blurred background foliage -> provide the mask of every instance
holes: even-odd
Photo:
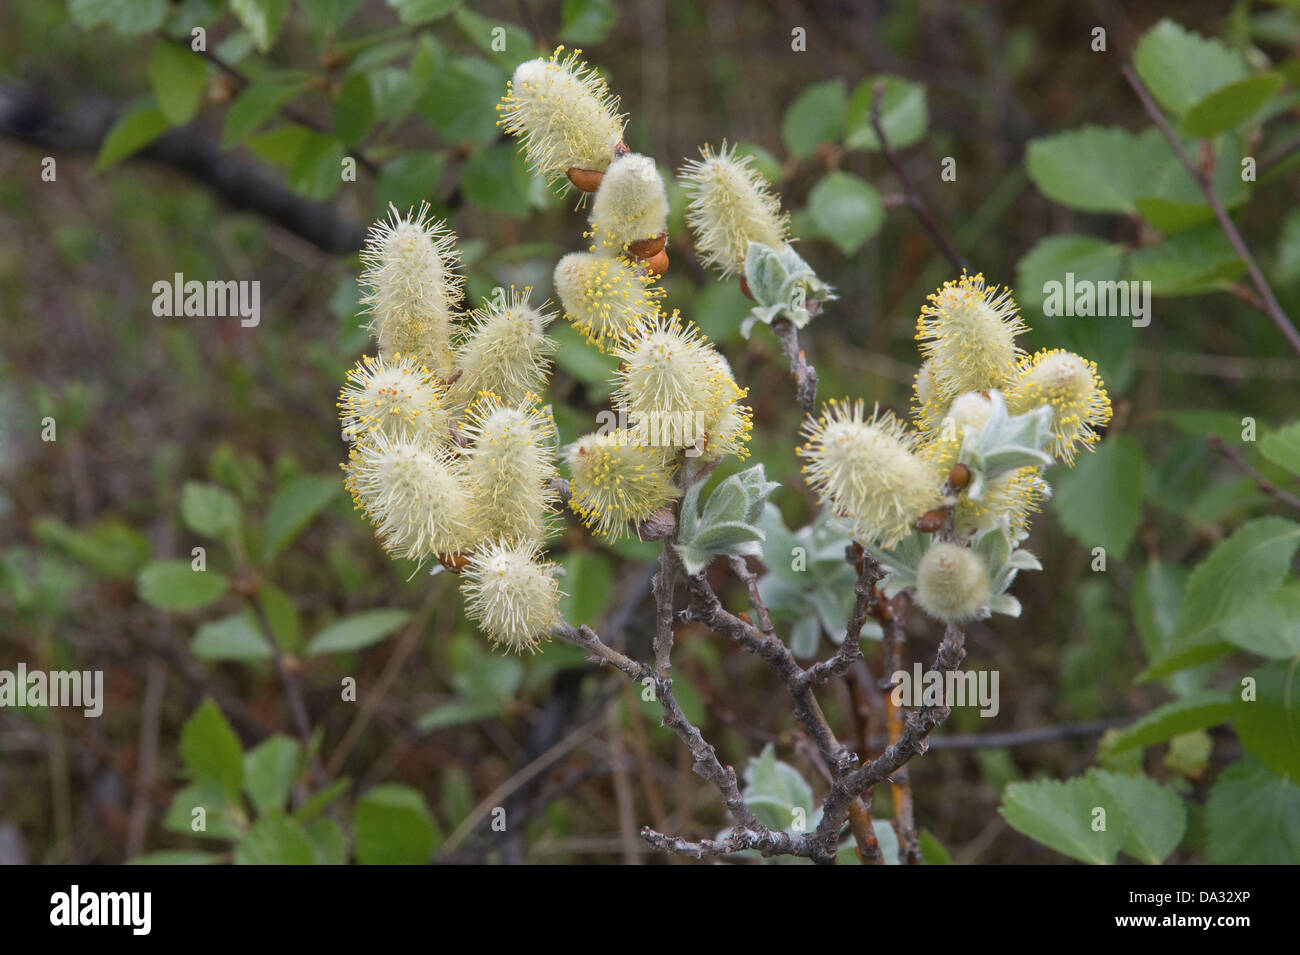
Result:
[[[971,626],[968,667],[1001,671],[1002,708],[993,722],[959,708],[930,753],[909,767],[930,862],[1059,862],[1064,858],[1012,830],[996,810],[1008,782],[1075,776],[1097,760],[1101,732],[1215,680],[1224,686],[1253,666],[1239,644],[1163,681],[1135,681],[1172,638],[1187,571],[1237,527],[1280,506],[1210,448],[1211,433],[1237,442],[1247,416],[1263,435],[1294,416],[1300,365],[1274,327],[1232,291],[1241,270],[1183,184],[1109,142],[1051,139],[1089,124],[1147,129],[1139,104],[1119,73],[1144,31],[1166,15],[1281,77],[1262,112],[1215,138],[1245,233],[1288,312],[1300,314],[1300,215],[1295,208],[1299,17],[1293,5],[1262,3],[811,3],[387,0],[33,0],[0,9],[0,667],[104,669],[108,699],[101,719],[42,708],[0,710],[0,861],[115,862],[165,850],[246,861],[636,861],[650,858],[635,830],[713,832],[726,820],[653,705],[561,643],[529,658],[494,656],[464,617],[452,582],[387,559],[341,489],[335,396],[347,368],[370,344],[357,317],[357,253],[367,224],[389,207],[429,201],[460,235],[471,302],[504,284],[550,292],[553,263],[581,240],[571,201],[547,193],[495,126],[495,105],[515,64],[565,42],[605,72],[631,118],[625,139],[672,171],[702,143],[739,142],[783,195],[802,254],[841,296],[804,334],[825,397],[850,395],[906,412],[915,365],[914,322],[925,295],[954,274],[907,208],[868,122],[874,80],[887,76],[881,111],[888,137],[958,250],[993,282],[1017,285],[1033,347],[1067,346],[1097,360],[1117,411],[1101,451],[1064,475],[1030,542],[1046,569],[1016,581],[1025,616]],[[793,453],[800,418],[779,346],[765,329],[739,336],[748,300],[695,264],[674,183],[667,299],[721,345],[754,406],[753,457],[787,487],[775,496],[790,529],[814,517]],[[775,773],[768,743],[818,789],[820,774],[764,664],[688,627],[680,633],[675,690],[725,760],[761,779]],[[566,566],[567,613],[645,657],[650,544],[596,545],[571,518],[553,553]],[[1145,767],[1186,797],[1189,824],[1171,862],[1206,859],[1204,804],[1217,771],[1243,754],[1235,733],[1196,726],[1189,735],[1101,760],[1117,772]],[[1072,262],[1081,274],[1152,279],[1155,320],[1044,318],[1041,282]],[[590,430],[608,400],[610,363],[559,321],[557,369],[550,393],[563,440]],[[155,317],[152,284],[173,277],[261,281],[261,320]],[[869,675],[823,697],[831,722],[864,753],[881,747],[881,659],[868,644]],[[263,634],[272,631],[301,683],[314,734],[301,741]],[[941,630],[914,613],[906,658],[930,661]],[[187,811],[207,793],[233,809],[195,838]],[[1280,154],[1248,192],[1232,175],[1240,156]],[[1045,729],[1047,740],[983,745],[972,734]],[[1117,198],[1098,200],[1071,161],[1079,156]],[[1294,476],[1244,446],[1265,477],[1294,487]],[[187,565],[202,546],[210,575],[197,592]],[[207,30],[203,56],[187,49],[194,26]],[[806,52],[791,50],[793,28],[806,30]],[[506,831],[489,828],[496,806],[505,808]]]

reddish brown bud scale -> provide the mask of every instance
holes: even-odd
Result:
[[[933,533],[938,531],[946,524],[949,514],[948,508],[936,508],[925,513],[917,520],[914,526],[918,530],[925,533]]]
[[[740,288],[743,294],[752,301],[756,301],[748,285],[746,278],[742,275],[740,278]]]
[[[971,473],[969,467],[961,462],[953,466],[950,471],[948,477],[948,486],[954,490],[960,490],[966,487],[969,483],[971,477]]]
[[[469,556],[462,554],[457,554],[445,555],[439,554],[438,559],[444,568],[453,573],[460,574],[469,563]]]
[[[566,172],[569,181],[579,190],[586,193],[594,193],[599,189],[604,177],[604,173],[599,171],[584,169],[577,167],[570,167]]]
[[[661,233],[656,236],[631,242],[628,246],[629,253],[639,259],[650,259],[665,249],[666,239],[666,233]]]
[[[669,264],[669,258],[665,249],[661,249],[657,254],[643,260],[643,265],[647,271],[652,275],[658,276],[667,271]]]

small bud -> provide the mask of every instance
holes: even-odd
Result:
[[[936,533],[945,526],[950,512],[948,508],[936,508],[928,511],[919,518],[914,525],[915,529],[924,533]]]
[[[661,249],[659,252],[643,260],[643,266],[650,275],[656,276],[660,276],[666,272],[669,266],[669,258],[666,249]]]
[[[918,603],[927,614],[945,623],[961,623],[983,616],[992,597],[991,584],[987,567],[983,559],[973,551],[948,542],[939,542],[932,545],[918,565],[916,594]]]
[[[652,237],[631,242],[628,246],[629,253],[638,259],[648,259],[654,257],[665,248],[667,234],[666,231]]]

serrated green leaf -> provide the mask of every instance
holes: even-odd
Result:
[[[1260,453],[1269,461],[1300,477],[1300,421],[1296,421],[1284,427],[1264,434],[1259,443]]]
[[[169,0],[69,0],[68,9],[72,20],[84,30],[103,24],[111,25],[119,36],[134,36],[155,31],[162,25],[170,9]]]
[[[426,151],[410,151],[385,163],[380,174],[376,189],[377,206],[381,209],[387,209],[390,203],[400,209],[409,209],[434,195],[442,175],[444,160],[442,154]]]
[[[240,825],[232,813],[230,800],[213,781],[185,786],[175,794],[163,820],[163,827],[168,831],[198,838],[225,841],[239,839]],[[204,810],[201,814],[195,814],[195,808]],[[193,828],[200,823],[204,827],[199,829]]]
[[[1105,547],[1109,560],[1119,561],[1127,551],[1141,518],[1144,495],[1145,464],[1141,448],[1131,436],[1121,434],[1110,436],[1096,446],[1095,453],[1077,456],[1074,469],[1058,473],[1052,506],[1067,531],[1086,548]]]
[[[832,242],[846,255],[851,255],[878,232],[884,220],[884,206],[877,191],[866,181],[850,173],[835,171],[824,176],[811,191],[809,198],[809,211],[820,234]]]
[[[388,783],[370,790],[357,803],[354,815],[355,855],[359,864],[420,865],[427,863],[440,837],[435,823],[429,814],[421,795],[409,787]]]
[[[1030,177],[1044,195],[1073,208],[1085,211],[1131,213],[1136,211],[1135,199],[1151,192],[1151,171],[1168,160],[1169,146],[1157,138],[1136,136],[1122,129],[1087,126],[1030,142],[1026,154],[1026,164]]]
[[[290,819],[277,815],[261,817],[253,824],[235,849],[234,861],[238,865],[311,865],[314,857],[312,844],[300,827]]]
[[[300,765],[301,745],[286,736],[273,736],[244,754],[244,790],[259,814],[265,814],[285,808]]]
[[[1252,118],[1284,85],[1284,79],[1279,73],[1261,73],[1243,79],[1214,91],[1190,108],[1183,118],[1182,125],[1187,132],[1200,137],[1209,137],[1238,126]]]
[[[226,591],[228,582],[225,576],[214,571],[195,571],[188,560],[168,560],[151,562],[141,569],[137,577],[137,592],[142,600],[154,607],[165,610],[185,611],[198,609],[220,598]]]
[[[212,698],[206,698],[182,727],[179,748],[182,759],[191,778],[197,782],[212,784],[229,800],[237,799],[243,780],[243,755],[239,739]]]
[[[1233,727],[1244,749],[1265,764],[1271,772],[1300,781],[1300,659],[1273,662],[1249,674],[1255,681],[1255,699],[1246,701],[1238,693],[1233,714]]]
[[[230,8],[248,32],[259,51],[266,53],[275,41],[286,20],[289,9],[289,0],[230,0]]]
[[[345,145],[333,136],[311,133],[307,137],[289,169],[288,183],[291,189],[305,198],[312,200],[328,199],[336,193],[342,184],[342,162],[345,156]]]
[[[1210,631],[1221,623],[1244,611],[1279,588],[1288,574],[1291,561],[1300,543],[1300,525],[1278,517],[1267,517],[1248,522],[1215,547],[1204,561],[1196,567],[1189,579],[1179,618],[1176,647]]]
[[[1086,281],[1095,283],[1120,280],[1124,270],[1126,250],[1121,245],[1082,235],[1061,235],[1044,238],[1020,260],[1017,269],[1017,299],[1024,305],[1041,307],[1048,295],[1047,284],[1053,281],[1065,286],[1068,273],[1073,273],[1074,282]]]
[[[1131,276],[1134,280],[1152,282],[1152,294],[1159,296],[1173,296],[1197,294],[1226,285],[1241,275],[1246,267],[1222,232],[1215,225],[1207,225],[1173,235],[1158,244],[1134,251],[1130,257]]]
[[[221,146],[227,150],[242,141],[273,116],[303,88],[301,84],[272,81],[255,81],[243,90],[230,105],[224,120]]]
[[[1162,19],[1142,36],[1134,52],[1133,61],[1137,72],[1158,102],[1176,115],[1181,116],[1211,93],[1237,81],[1246,75],[1247,67],[1242,57],[1218,40],[1205,38],[1168,19]]]
[[[1104,745],[1108,752],[1117,753],[1136,748],[1144,748],[1164,742],[1180,734],[1199,729],[1215,726],[1230,720],[1233,709],[1233,699],[1229,694],[1219,691],[1202,691],[1163,705],[1142,717],[1132,724],[1108,736]]]
[[[318,818],[312,820],[303,826],[304,833],[312,847],[313,865],[346,865],[348,849],[346,837],[340,825],[331,818]]]
[[[369,82],[364,74],[354,73],[346,78],[333,105],[334,135],[339,141],[350,146],[360,145],[369,132],[375,120],[374,105]]]
[[[1091,781],[1103,789],[1110,797],[1108,808],[1108,826],[1121,826],[1123,830],[1120,851],[1149,865],[1160,865],[1178,845],[1186,829],[1186,811],[1183,801],[1175,791],[1142,774],[1127,775],[1095,770],[1087,774]]]
[[[1111,795],[1100,786],[1086,777],[1077,777],[1066,782],[1049,780],[1010,783],[1004,790],[999,812],[1011,827],[1037,841],[1072,858],[1092,864],[1112,864],[1124,840],[1124,827],[1108,813],[1106,829],[1099,831],[1093,829],[1095,809],[1107,807]]]
[[[339,652],[349,652],[377,643],[401,627],[410,617],[410,612],[403,610],[386,609],[366,611],[346,617],[325,628],[309,641],[305,651],[308,656]]]
[[[1245,864],[1254,865],[1300,865],[1300,782],[1274,774],[1260,761],[1248,755],[1223,771],[1211,791],[1206,807],[1206,853],[1210,862],[1217,865]]]
[[[456,10],[461,5],[461,0],[387,0],[390,7],[397,11],[400,20],[404,25],[415,26],[434,21]]]
[[[1226,640],[1236,646],[1270,659],[1287,660],[1300,659],[1300,582],[1293,580],[1222,624],[1218,632]]]

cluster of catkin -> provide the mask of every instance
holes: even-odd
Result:
[[[491,639],[514,650],[532,649],[559,623],[557,567],[543,559],[543,547],[556,525],[558,433],[542,401],[556,344],[545,332],[554,314],[530,303],[530,291],[502,290],[475,310],[462,311],[463,286],[455,237],[443,223],[431,222],[426,208],[375,223],[363,251],[362,287],[379,356],[363,358],[350,372],[338,404],[350,455],[344,465],[346,485],[390,555],[421,561],[436,560],[461,575],[467,610]],[[578,55],[561,50],[519,65],[498,108],[503,129],[518,137],[532,169],[554,184],[591,194],[587,250],[567,254],[556,266],[553,283],[565,318],[595,347],[620,359],[613,399],[620,427],[585,434],[562,450],[569,469],[569,506],[594,533],[611,540],[633,533],[681,495],[677,475],[687,460],[713,461],[724,455],[746,456],[752,415],[725,359],[688,319],[663,309],[657,278],[667,268],[667,194],[654,160],[627,150],[617,100]],[[780,245],[786,224],[760,177],[726,150],[715,156],[707,150],[682,172],[693,199],[689,217],[702,258],[726,271],[739,271],[750,238]]]
[[[1025,466],[997,476],[972,497],[969,469],[958,462],[965,438],[984,429],[1000,397],[1010,415],[1025,414],[1046,406],[1050,412],[1046,453],[1071,466],[1077,449],[1092,448],[1111,414],[1109,399],[1092,361],[1059,349],[1025,354],[1015,341],[1027,329],[1008,290],[987,285],[981,275],[963,275],[930,295],[918,318],[916,334],[924,360],[915,378],[911,426],[887,412],[865,416],[863,402],[829,402],[819,420],[807,422],[807,443],[800,449],[806,478],[829,508],[851,525],[855,540],[889,549],[917,530],[951,532],[934,538],[917,567],[916,600],[929,615],[946,622],[962,622],[986,614],[993,594],[993,578],[983,556],[966,546],[977,535],[1000,528],[1013,546],[1024,536],[1029,520],[1049,491],[1039,466]]]

